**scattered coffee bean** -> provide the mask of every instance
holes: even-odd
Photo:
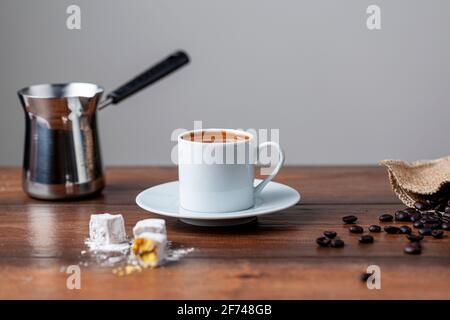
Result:
[[[356,222],[358,218],[356,216],[352,215],[347,215],[349,216],[344,216],[342,219],[345,224],[352,224]]]
[[[398,221],[404,222],[406,221],[410,221],[410,215],[407,213],[403,211],[397,211],[395,215],[395,220]]]
[[[424,224],[420,221],[416,221],[415,223],[414,221],[413,227],[416,228],[420,229],[424,227]]]
[[[410,234],[412,231],[410,227],[405,225],[402,226],[398,229],[400,229],[400,233],[403,234]]]
[[[424,237],[422,235],[412,234],[408,234],[407,236],[408,240],[410,240],[412,242],[418,242],[422,240],[423,240]]]
[[[441,226],[442,229],[448,231],[450,231],[450,223],[443,223]]]
[[[330,239],[332,239],[336,237],[337,235],[338,234],[334,231],[324,231],[324,236]]]
[[[425,202],[428,207],[431,208],[435,207],[437,204],[437,202],[433,199],[426,199]]]
[[[414,207],[418,210],[420,211],[424,211],[429,209],[429,205],[423,202],[419,201],[418,201],[414,203]]]
[[[419,213],[414,213],[416,214],[411,214],[410,219],[413,222],[419,221],[421,218],[421,214]]]
[[[424,217],[425,222],[428,223],[436,223],[440,222],[440,217],[436,216],[428,215]]]
[[[431,233],[432,237],[438,239],[442,239],[444,235],[444,232],[441,230],[433,230]]]
[[[423,224],[427,222],[428,221],[424,218],[422,218],[418,221],[421,222]]]
[[[330,243],[331,247],[336,248],[340,248],[344,247],[345,244],[343,240],[339,239],[332,239]]]
[[[432,229],[428,228],[421,228],[423,229],[419,229],[419,231],[418,231],[420,235],[427,236],[431,235],[432,231]]]
[[[390,234],[396,234],[400,232],[400,229],[398,227],[392,226],[385,226],[384,229],[384,231]]]
[[[372,277],[372,273],[369,273],[366,272],[362,273],[360,277],[363,282],[366,282],[370,277],[371,275]]]
[[[383,222],[389,222],[393,221],[393,216],[390,214],[382,214],[379,218],[380,221]]]
[[[316,239],[316,242],[319,246],[324,247],[328,247],[330,243],[330,239],[329,239],[326,237],[320,237]]]
[[[365,244],[373,243],[374,242],[374,238],[370,235],[363,235],[359,238],[359,242]]]
[[[401,211],[403,211],[409,214],[418,214],[418,213],[417,209],[409,207],[406,208]]]
[[[421,246],[419,242],[411,242],[411,243],[405,246],[404,248],[404,252],[408,254],[420,254],[421,252]]]
[[[369,227],[369,231],[371,232],[378,233],[382,231],[380,230],[382,230],[380,226],[376,225],[372,225]]]
[[[425,223],[424,226],[424,228],[429,228],[433,230],[440,229],[441,227],[441,223]]]
[[[356,226],[351,226],[349,230],[351,233],[355,233],[359,234],[364,232],[364,230],[361,226],[355,225]]]

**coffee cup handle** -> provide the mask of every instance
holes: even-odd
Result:
[[[255,187],[254,188],[254,194],[255,196],[259,194],[270,181],[276,176],[283,165],[284,164],[285,156],[284,152],[281,147],[278,143],[272,141],[268,141],[268,142],[261,143],[258,147],[258,154],[260,153],[261,149],[268,147],[274,147],[277,149],[279,157],[278,162],[275,168],[269,176],[268,176]]]

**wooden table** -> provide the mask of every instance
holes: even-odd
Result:
[[[88,236],[88,223],[91,214],[107,212],[124,214],[128,235],[137,220],[157,216],[141,210],[134,202],[136,194],[147,187],[177,179],[176,169],[171,167],[122,167],[107,169],[107,186],[101,197],[77,202],[47,202],[30,199],[21,191],[20,168],[0,168],[0,299],[30,298],[37,299],[123,298],[146,299],[407,299],[450,299],[450,233],[442,240],[426,238],[422,255],[412,256],[403,253],[403,246],[408,242],[402,235],[375,234],[375,243],[371,245],[358,244],[358,236],[349,233],[340,220],[343,215],[356,214],[363,227],[376,223],[381,212],[393,212],[403,206],[389,188],[386,171],[377,167],[286,167],[275,180],[288,184],[302,193],[301,203],[287,210],[258,218],[258,222],[237,228],[204,228],[187,225],[175,219],[167,219],[169,238],[175,246],[196,248],[193,252],[178,262],[170,263],[160,268],[120,277],[113,274],[111,268],[95,265],[81,266],[81,290],[67,290],[65,267],[83,262],[84,239]],[[336,230],[347,243],[343,249],[319,248],[314,241],[325,230]],[[369,290],[359,276],[369,265],[378,265],[381,269],[381,290]]]

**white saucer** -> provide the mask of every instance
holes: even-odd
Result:
[[[294,189],[286,185],[274,182],[270,182],[256,199],[254,207],[245,210],[233,212],[217,213],[205,213],[189,211],[179,206],[179,190],[178,181],[174,181],[149,188],[139,193],[136,199],[137,205],[145,210],[164,216],[175,217],[186,223],[199,226],[228,226],[244,224],[255,220],[257,216],[271,213],[285,209],[298,203],[300,199],[300,194]],[[261,180],[255,180],[255,186],[256,184]]]

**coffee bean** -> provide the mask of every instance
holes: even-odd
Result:
[[[441,227],[441,223],[437,223],[439,222],[435,223],[426,223],[424,224],[424,228],[428,228],[433,230],[440,229]]]
[[[379,220],[382,222],[389,222],[393,221],[393,216],[390,214],[383,214],[379,216]]]
[[[431,208],[437,205],[437,202],[435,200],[431,199],[426,199],[425,202],[428,207]]]
[[[406,208],[401,211],[403,211],[409,214],[416,214],[418,213],[417,209],[409,207]]]
[[[365,244],[373,243],[374,242],[374,238],[370,235],[363,235],[359,238],[359,242]]]
[[[420,211],[424,211],[429,209],[429,207],[426,203],[419,201],[418,201],[414,203],[414,207],[418,210]]]
[[[370,277],[371,275],[372,277],[372,273],[368,273],[364,272],[365,273],[362,273],[360,277],[363,282],[366,282]]]
[[[356,216],[352,215],[347,215],[349,216],[344,216],[342,219],[345,224],[352,224],[356,222],[358,218]]]
[[[332,239],[330,243],[331,247],[336,248],[340,248],[344,247],[345,244],[343,240],[339,239]]]
[[[416,228],[420,229],[424,227],[424,224],[420,221],[416,221],[415,223],[414,221],[413,227]]]
[[[414,213],[416,214],[413,214],[410,216],[410,220],[413,222],[419,221],[422,217],[419,213]]]
[[[419,221],[422,223],[426,223],[427,222],[426,218],[421,218]]]
[[[426,224],[427,223],[433,223],[440,222],[440,217],[429,215],[424,218]]]
[[[421,228],[423,229],[419,229],[419,234],[424,236],[428,236],[431,235],[432,231],[432,229],[428,228]]]
[[[405,246],[404,248],[404,252],[408,254],[420,254],[421,252],[421,246],[419,242],[411,242],[411,243]]]
[[[330,238],[328,239],[332,239],[336,237],[337,235],[338,234],[334,231],[324,231],[323,233],[325,237]]]
[[[450,207],[448,204],[446,207],[445,205],[444,212],[446,213],[450,213]]]
[[[432,237],[437,238],[435,239],[439,239],[443,238],[444,234],[445,233],[441,230],[433,230],[431,233]]]
[[[369,227],[369,231],[372,232],[378,233],[382,231],[380,230],[382,230],[380,226],[376,225],[372,225]]]
[[[326,237],[320,237],[316,239],[316,243],[320,246],[322,247],[326,247],[329,246],[330,242],[330,241],[331,240]]]
[[[410,234],[412,231],[410,227],[405,225],[403,226],[402,226],[398,229],[400,229],[400,233],[403,234]]]
[[[408,234],[407,236],[408,240],[410,240],[412,242],[418,242],[422,240],[423,240],[424,237],[422,235],[412,234]]]
[[[364,232],[364,230],[361,226],[355,225],[356,226],[351,226],[349,230],[351,233],[355,233],[359,234]]]
[[[442,229],[448,231],[450,231],[450,223],[443,223],[441,226]]]
[[[395,219],[396,221],[400,221],[404,222],[406,221],[410,221],[410,215],[407,213],[403,211],[397,211],[395,215]]]
[[[398,227],[392,226],[385,226],[384,229],[384,231],[390,234],[396,234],[400,232],[400,229]]]

